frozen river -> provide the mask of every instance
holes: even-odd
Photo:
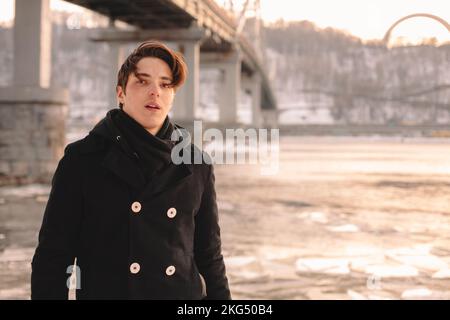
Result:
[[[325,138],[281,137],[279,173],[273,176],[262,176],[258,166],[242,165],[216,166],[216,183],[221,217],[223,249],[233,297],[245,299],[450,299],[450,141],[355,138]],[[29,294],[30,263],[49,190],[48,186],[33,185],[18,188],[0,187],[0,299],[27,299]]]

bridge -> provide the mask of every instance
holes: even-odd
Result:
[[[170,46],[184,54],[189,70],[188,77],[185,84],[177,93],[174,103],[173,116],[178,123],[192,123],[199,107],[199,78],[200,68],[213,68],[221,70],[222,78],[218,95],[220,125],[233,126],[237,121],[237,112],[241,88],[252,95],[252,126],[259,127],[269,120],[276,121],[276,100],[259,54],[242,33],[242,21],[212,0],[65,0],[71,3],[94,11],[104,15],[110,19],[110,27],[94,30],[91,41],[106,42],[111,47],[111,57],[104,57],[111,60],[110,80],[111,87],[109,107],[116,106],[115,91],[117,70],[127,55],[124,48],[128,44],[153,39],[164,41]],[[69,97],[67,89],[50,87],[51,61],[51,24],[49,0],[15,0],[13,84],[8,87],[0,87],[0,184],[11,183],[25,183],[39,181],[49,181],[65,146],[65,121],[69,104]],[[126,22],[127,28],[118,28],[116,21]]]
[[[424,13],[414,13],[416,14],[411,14],[406,16],[399,19],[388,29],[383,38],[382,42],[386,45],[388,45],[392,32],[399,24],[406,20],[419,17],[420,18],[428,18],[438,22],[439,23],[444,27],[445,27],[450,34],[450,24],[444,19],[432,14]]]

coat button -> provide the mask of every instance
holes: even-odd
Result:
[[[133,202],[131,206],[131,208],[134,213],[138,213],[140,212],[142,207],[140,203],[136,201],[137,202]]]
[[[175,273],[176,269],[175,266],[171,265],[172,266],[168,266],[166,269],[166,275],[171,276]]]
[[[137,263],[132,263],[130,266],[130,272],[133,274],[137,274],[140,270],[140,265]]]
[[[168,209],[167,214],[168,217],[170,218],[174,218],[176,216],[177,212],[177,210],[176,209],[172,207],[173,208]]]

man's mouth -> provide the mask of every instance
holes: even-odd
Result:
[[[159,105],[155,103],[151,103],[145,106],[145,108],[149,110],[157,110],[161,109]]]

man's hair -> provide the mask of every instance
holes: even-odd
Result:
[[[158,58],[167,63],[172,73],[172,80],[171,85],[175,90],[185,82],[187,74],[187,66],[181,53],[174,51],[161,42],[154,40],[149,40],[141,44],[130,54],[122,65],[118,73],[117,86],[120,86],[125,93],[126,87],[130,74],[135,73],[136,71],[138,62],[143,58],[148,57],[153,57]]]

